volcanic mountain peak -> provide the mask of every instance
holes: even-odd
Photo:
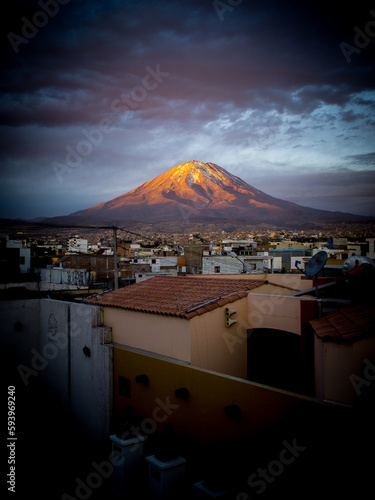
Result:
[[[252,188],[241,179],[231,174],[224,169],[213,163],[204,163],[199,161],[193,160],[174,167],[165,175],[170,174],[170,177],[176,177],[183,179],[189,186],[193,183],[197,183],[201,184],[210,181],[221,186],[227,186],[231,184],[245,189]]]
[[[72,214],[76,221],[81,218],[110,222],[130,221],[156,222],[190,220],[230,220],[239,219],[257,223],[261,222],[277,224],[283,226],[316,221],[358,220],[358,216],[329,212],[305,207],[273,197],[257,189],[214,163],[205,163],[194,160],[177,166],[147,182],[129,192],[111,200]]]

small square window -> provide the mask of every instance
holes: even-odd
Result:
[[[214,269],[215,274],[216,273],[220,273],[220,266],[215,266]]]
[[[130,379],[125,378],[121,376],[119,376],[119,394],[122,396],[129,398],[131,397],[130,384]]]

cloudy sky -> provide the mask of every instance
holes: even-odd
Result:
[[[215,163],[269,194],[307,206],[375,216],[375,4],[366,1],[341,3],[317,0],[310,1],[201,0],[197,1],[89,0],[14,0],[2,23],[1,54],[2,69],[0,106],[1,216],[28,218],[69,214],[122,194],[179,164],[192,160]]]

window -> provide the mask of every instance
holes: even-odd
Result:
[[[215,274],[216,273],[220,273],[220,266],[215,266],[214,269]]]
[[[25,264],[25,257],[24,256],[20,256],[20,264],[23,265]]]
[[[119,376],[119,393],[120,395],[125,397],[130,398],[130,379],[125,378],[121,376]]]

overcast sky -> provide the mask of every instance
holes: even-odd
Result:
[[[57,4],[52,0],[27,1],[14,0],[3,20],[1,49],[2,63],[0,124],[1,128],[1,216],[28,218],[69,214],[123,194],[177,165],[192,160],[215,163],[269,194],[310,207],[375,216],[375,4],[368,2],[293,1],[217,0],[182,1],[62,0]]]

